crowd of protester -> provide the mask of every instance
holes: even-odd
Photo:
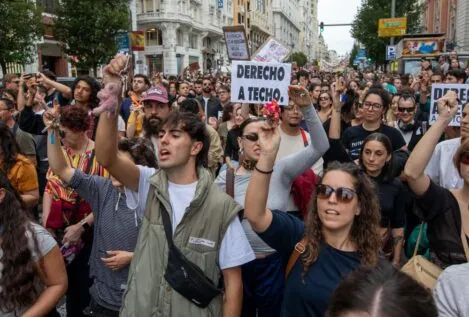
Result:
[[[341,74],[302,69],[292,72],[288,105],[280,107],[279,122],[263,115],[262,104],[232,103],[230,75],[193,74],[187,78],[154,74],[149,78],[141,73],[129,78],[130,87],[121,87],[121,76],[127,57],[119,54],[105,67],[102,82],[88,76],[77,77],[71,87],[61,84],[50,70],[34,74],[5,74],[0,104],[0,317],[60,316],[55,307],[65,298],[66,316],[241,316],[246,317],[305,316],[469,316],[469,139],[469,104],[450,91],[437,101],[439,119],[429,124],[432,84],[469,84],[469,68],[453,53],[448,60],[442,56],[434,68],[429,60],[422,59],[418,75],[348,70]],[[400,270],[415,256],[414,250],[443,271],[434,278],[436,285],[430,288]],[[111,98],[99,91],[115,84],[126,96],[102,114],[96,109]],[[460,127],[449,126],[454,117],[461,115]]]

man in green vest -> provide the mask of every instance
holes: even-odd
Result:
[[[210,172],[206,169],[209,140],[204,123],[191,113],[172,112],[161,124],[157,142],[159,170],[136,165],[117,151],[116,142],[110,141],[116,139],[117,121],[115,115],[101,115],[96,138],[96,157],[115,179],[126,187],[125,193],[129,209],[145,210],[142,225],[130,270],[121,313],[121,317],[165,317],[240,316],[242,299],[241,265],[255,259],[254,254],[247,240],[238,217],[241,208],[214,184]],[[170,286],[164,277],[168,261],[168,246],[161,214],[167,212],[171,221],[174,244],[186,258],[199,267],[216,286],[223,277],[224,285],[224,294],[214,298],[206,308],[201,308],[180,294]],[[125,64],[122,57],[118,56],[105,69],[105,83],[117,82],[116,76]]]

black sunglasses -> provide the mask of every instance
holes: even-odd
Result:
[[[259,139],[259,137],[257,133],[252,133],[254,134],[247,134],[242,136],[242,138],[243,138],[249,141],[253,142],[257,142]]]
[[[330,100],[330,98],[328,97],[320,97],[319,100],[322,101]]]
[[[67,133],[63,130],[59,130],[59,134],[60,138],[63,138],[61,139],[65,138],[66,134]]]
[[[340,202],[347,203],[353,200],[354,194],[356,194],[356,191],[352,189],[344,187],[340,187],[335,189],[329,185],[323,184],[319,184],[316,188],[316,193],[318,198],[321,199],[329,199],[334,191],[336,194],[336,199]]]
[[[404,107],[398,107],[398,111],[402,113],[406,112],[409,113],[413,113],[415,111],[415,107],[408,108]]]

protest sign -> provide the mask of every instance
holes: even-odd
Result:
[[[232,102],[249,103],[265,103],[269,102],[273,99],[277,100],[279,105],[288,105],[289,100],[288,93],[288,89],[291,77],[291,64],[281,63],[270,63],[241,61],[232,61],[231,84],[231,90]]]
[[[290,54],[290,50],[274,38],[270,37],[253,55],[252,61],[263,62],[276,62],[280,63],[284,61]]]
[[[438,113],[437,100],[444,96],[449,90],[455,91],[457,95],[459,105],[459,109],[456,115],[453,119],[449,125],[452,126],[460,126],[461,117],[462,111],[462,106],[466,104],[469,100],[469,84],[432,84],[431,100],[430,113],[429,123],[432,124],[436,121],[438,117]]]
[[[227,26],[223,27],[225,42],[227,47],[227,51],[229,59],[234,60],[249,60],[250,58],[249,54],[248,43],[244,27],[245,26],[240,25],[236,26]]]

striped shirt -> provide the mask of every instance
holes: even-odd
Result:
[[[124,251],[133,252],[135,248],[141,223],[142,210],[128,208],[126,195],[113,186],[110,179],[98,176],[90,176],[77,169],[68,185],[90,204],[94,217],[94,233],[92,249],[90,259],[90,274],[94,281],[90,291],[91,296],[99,305],[112,310],[119,311],[127,282],[129,266],[117,271],[113,271],[104,265],[101,258],[107,257],[106,251]]]
[[[88,167],[88,164],[92,164],[89,174],[107,177],[109,176],[108,172],[97,162],[96,157],[92,154],[95,149],[89,150],[84,153],[73,155],[69,148],[63,147],[62,149],[66,160],[69,166],[79,170],[86,171]],[[57,175],[56,176],[49,167],[46,177],[48,181],[45,190],[48,194],[52,195],[54,200],[60,200],[68,202],[72,204],[76,202],[78,195],[72,188],[66,186]],[[92,156],[94,157],[92,161],[90,160]]]

